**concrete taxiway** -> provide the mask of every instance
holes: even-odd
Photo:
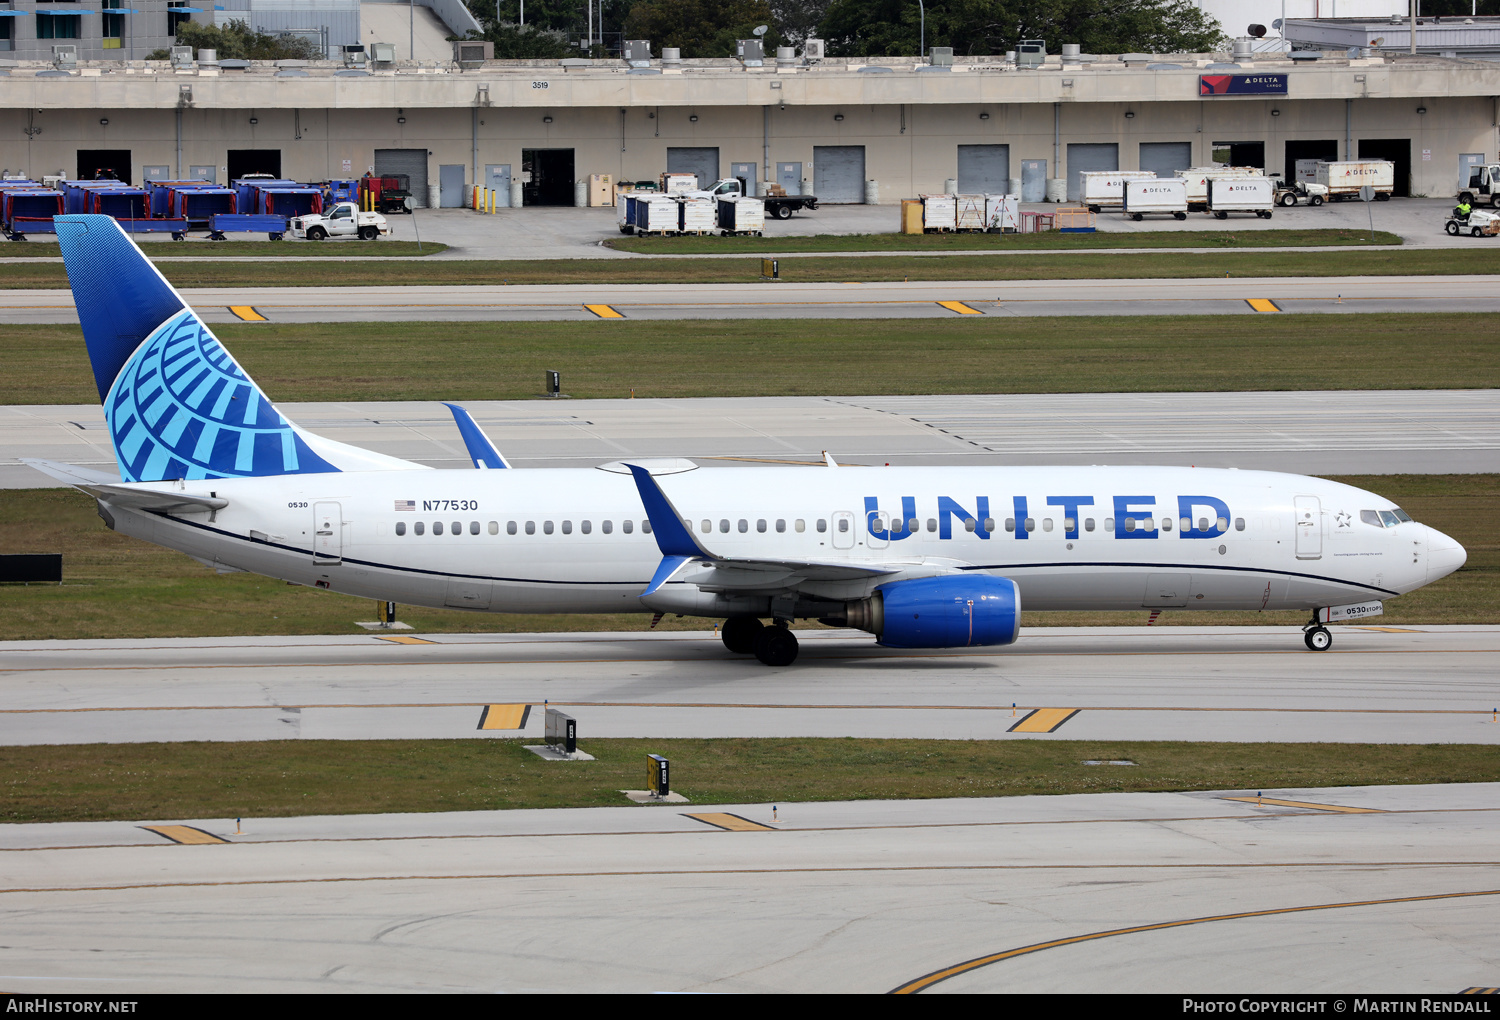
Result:
[[[254,318],[286,323],[372,321],[389,322],[740,318],[900,318],[1010,316],[1220,315],[1239,314],[1500,311],[1500,276],[1384,276],[1250,279],[989,281],[844,283],[684,284],[622,284],[479,286],[210,288],[182,290],[183,297],[209,322],[242,322],[248,315],[233,308],[252,308]],[[76,310],[69,290],[12,290],[0,292],[0,316],[17,323],[77,323]]]
[[[954,395],[465,402],[482,428],[515,465],[529,467],[590,466],[629,457],[690,457],[708,466],[788,460],[821,464],[823,450],[850,464],[1174,464],[1268,469],[1310,474],[1476,472],[1500,470],[1500,390],[1444,391]],[[457,468],[471,465],[450,412],[438,402],[280,403],[285,415],[316,434],[435,467]],[[19,463],[20,458],[42,458],[111,471],[116,465],[98,405],[0,406],[0,488],[56,486],[56,481]]]
[[[0,826],[0,978],[10,992],[203,992],[306,991],[693,992],[1411,992],[1452,994],[1494,984],[1499,964],[1500,784],[1370,788],[1152,794],[776,805],[688,805],[452,814],[248,819],[184,819],[171,826],[106,822]]]
[[[540,737],[544,701],[575,715],[583,743],[590,737],[742,737],[839,736],[944,739],[1058,739],[1473,743],[1500,745],[1500,682],[1492,668],[1500,649],[1500,626],[1339,626],[1331,652],[1309,653],[1295,627],[1033,628],[1010,647],[907,652],[877,647],[869,635],[843,630],[801,630],[802,655],[790,669],[771,669],[726,651],[713,633],[649,633],[643,631],[584,634],[420,634],[42,642],[7,642],[0,677],[0,744],[220,740]],[[488,707],[533,705],[524,723],[516,712],[508,729],[484,729]]]

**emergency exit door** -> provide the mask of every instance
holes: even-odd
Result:
[[[1295,553],[1297,559],[1321,559],[1322,539],[1322,517],[1320,499],[1314,496],[1296,496],[1294,500],[1295,516]]]
[[[314,504],[313,557],[315,564],[334,565],[341,563],[343,526],[341,514],[341,505],[337,502],[319,502]]]

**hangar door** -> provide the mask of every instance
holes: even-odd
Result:
[[[814,193],[820,204],[862,204],[864,200],[865,162],[865,146],[813,146],[814,170]]]
[[[253,174],[267,174],[274,178],[281,178],[282,154],[281,149],[252,149],[250,150],[228,150],[226,155],[227,179],[231,181]]]
[[[1285,165],[1283,169],[1283,179],[1290,182],[1297,180],[1297,162],[1305,160],[1320,160],[1333,162],[1338,160],[1339,144],[1337,140],[1289,140],[1285,142]]]
[[[1191,142],[1157,142],[1155,143],[1140,143],[1139,164],[1140,170],[1154,172],[1158,178],[1166,178],[1175,177],[1178,171],[1192,167]]]
[[[980,145],[959,145],[957,161],[957,187],[960,194],[1007,194],[1009,190],[1009,146],[1005,144],[984,144]]]
[[[719,180],[719,149],[715,147],[667,147],[667,173],[692,173],[697,176],[699,188],[706,189]]]
[[[1118,145],[1114,143],[1072,143],[1067,145],[1067,197],[1069,201],[1078,201],[1081,196],[1081,179],[1079,174],[1086,171],[1115,171],[1119,170],[1118,153]]]
[[[131,184],[131,150],[77,150],[78,180],[94,180],[101,171],[124,183]]]
[[[426,148],[416,149],[375,149],[374,154],[374,175],[379,176],[405,174],[409,177],[410,205],[415,208],[428,208],[428,154]]]

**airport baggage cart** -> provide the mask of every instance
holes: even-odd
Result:
[[[172,190],[171,215],[176,218],[186,220],[192,229],[207,228],[213,216],[236,212],[237,197],[235,190],[224,188],[178,188]]]
[[[213,215],[209,220],[210,240],[225,240],[224,235],[230,232],[266,233],[269,240],[276,241],[282,240],[287,229],[287,219],[274,215],[230,213]]]
[[[1020,228],[1019,205],[1019,195],[985,195],[985,222],[987,231],[993,233],[1002,233],[1017,232]]]
[[[648,196],[644,195],[638,196],[633,204],[635,215],[635,229],[637,233],[676,234],[678,228],[679,206],[674,198],[659,194]]]
[[[1177,172],[1177,176],[1186,182],[1189,211],[1203,211],[1207,210],[1209,180],[1224,178],[1238,178],[1264,176],[1260,168],[1247,167],[1211,166],[1185,169]]]
[[[26,233],[55,233],[52,217],[63,213],[63,195],[55,190],[39,188],[6,188],[0,194],[0,217],[6,238],[17,241],[26,240]]]
[[[686,234],[702,234],[711,232],[715,229],[716,212],[714,200],[707,197],[679,196],[679,230]]]
[[[1155,179],[1157,175],[1152,171],[1085,171],[1080,173],[1081,204],[1096,214],[1105,209],[1119,209],[1123,206],[1125,181]]]
[[[171,196],[174,190],[182,188],[199,189],[217,188],[213,182],[194,180],[192,181],[151,181],[143,185],[148,194],[149,216],[165,218],[171,216]]]
[[[740,196],[736,197],[721,197],[718,201],[718,225],[723,236],[763,236],[765,221],[765,206],[762,199],[751,197]]]
[[[291,188],[260,188],[257,192],[259,203],[256,208],[243,210],[264,215],[275,215],[287,219],[304,215],[322,213],[322,192],[315,188],[293,187]]]
[[[1141,221],[1146,214],[1172,215],[1176,219],[1185,221],[1188,207],[1186,182],[1180,178],[1159,179],[1158,178],[1129,180],[1125,182],[1122,211],[1134,221]]]
[[[985,195],[958,195],[954,197],[955,211],[955,229],[964,232],[983,232],[986,228]]]
[[[922,202],[923,218],[923,231],[926,233],[952,231],[956,229],[956,218],[957,208],[955,196],[944,194],[919,195]]]
[[[1243,177],[1239,178],[1214,178],[1209,181],[1208,211],[1218,219],[1227,219],[1229,212],[1249,212],[1261,218],[1271,219],[1275,198],[1275,182],[1265,177]]]
[[[635,198],[634,192],[619,191],[616,196],[617,224],[619,231],[623,234],[632,234],[635,228],[634,223],[634,213],[632,205]]]
[[[129,219],[144,219],[149,217],[148,204],[148,195],[144,189],[122,188],[94,191],[89,193],[86,209],[89,213],[108,215],[122,221]]]

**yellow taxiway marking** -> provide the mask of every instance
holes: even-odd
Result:
[[[600,318],[607,319],[622,319],[626,316],[608,304],[585,304],[584,308]]]
[[[419,645],[436,644],[436,642],[411,636],[401,635],[377,635],[375,639],[405,645]]]
[[[1225,800],[1287,807],[1308,809],[1338,813],[1386,813],[1380,809],[1353,807],[1248,796],[1223,797]]]
[[[496,704],[484,706],[477,729],[482,730],[519,730],[525,728],[529,716],[530,704]]]
[[[1334,909],[1407,903],[1484,896],[1500,895],[1500,889],[1492,890],[1461,892],[1287,907],[1192,918],[1097,932],[1025,946],[977,958],[933,972],[892,989],[892,994],[913,994],[922,991],[943,980],[1001,961],[1049,949],[1116,936],[1134,934],[1212,922]]]
[[[1009,728],[1008,732],[1029,733],[1052,733],[1078,713],[1079,709],[1044,708],[1031,711],[1017,723]]]
[[[197,828],[181,825],[162,825],[160,826],[141,826],[145,830],[154,832],[175,843],[197,845],[228,843],[228,841]]]
[[[777,831],[773,827],[747,819],[731,813],[697,813],[684,816],[721,829],[731,831]]]
[[[243,321],[270,321],[262,314],[255,308],[251,306],[228,306],[230,312]]]
[[[967,315],[979,315],[983,314],[980,310],[960,301],[937,301],[940,306],[957,313]]]
[[[1254,299],[1247,299],[1247,303],[1254,311],[1264,313],[1270,313],[1281,312],[1281,309],[1272,301],[1268,299],[1258,298]]]

